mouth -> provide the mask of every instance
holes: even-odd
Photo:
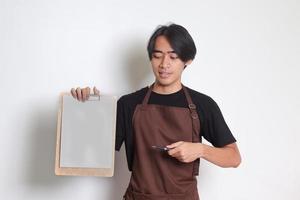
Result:
[[[159,73],[160,78],[164,78],[162,79],[167,78],[171,75],[171,73],[165,72],[159,72]]]

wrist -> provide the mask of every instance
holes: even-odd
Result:
[[[207,145],[200,143],[197,144],[199,145],[198,152],[198,157],[200,158],[204,158],[208,147]]]

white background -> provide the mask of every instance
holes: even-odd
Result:
[[[60,92],[79,86],[97,86],[103,94],[122,95],[139,89],[153,82],[153,77],[146,52],[146,46],[148,39],[157,25],[173,21],[186,27],[194,39],[198,50],[196,59],[184,72],[182,81],[189,87],[210,96],[218,103],[229,126],[237,140],[243,160],[239,168],[233,169],[224,169],[202,160],[198,185],[201,200],[283,200],[300,200],[299,144],[300,100],[299,84],[300,26],[300,4],[298,0],[276,0],[182,1],[147,1],[129,0],[125,1],[67,0],[62,1],[8,0],[0,0],[0,89],[1,94],[0,115],[0,198],[14,200],[18,199],[43,200],[61,199],[120,200],[129,180],[129,176],[124,149],[116,154],[116,169],[114,178],[78,177],[58,177],[54,175],[54,166],[58,96]]]

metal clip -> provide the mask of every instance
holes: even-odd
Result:
[[[88,101],[100,101],[100,95],[92,94],[91,94],[88,99]]]
[[[190,104],[187,106],[191,109],[196,109],[196,105],[194,104]]]

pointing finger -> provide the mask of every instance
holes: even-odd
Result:
[[[183,141],[179,141],[177,142],[176,142],[166,146],[166,147],[171,148],[175,148],[179,146],[183,143]]]

